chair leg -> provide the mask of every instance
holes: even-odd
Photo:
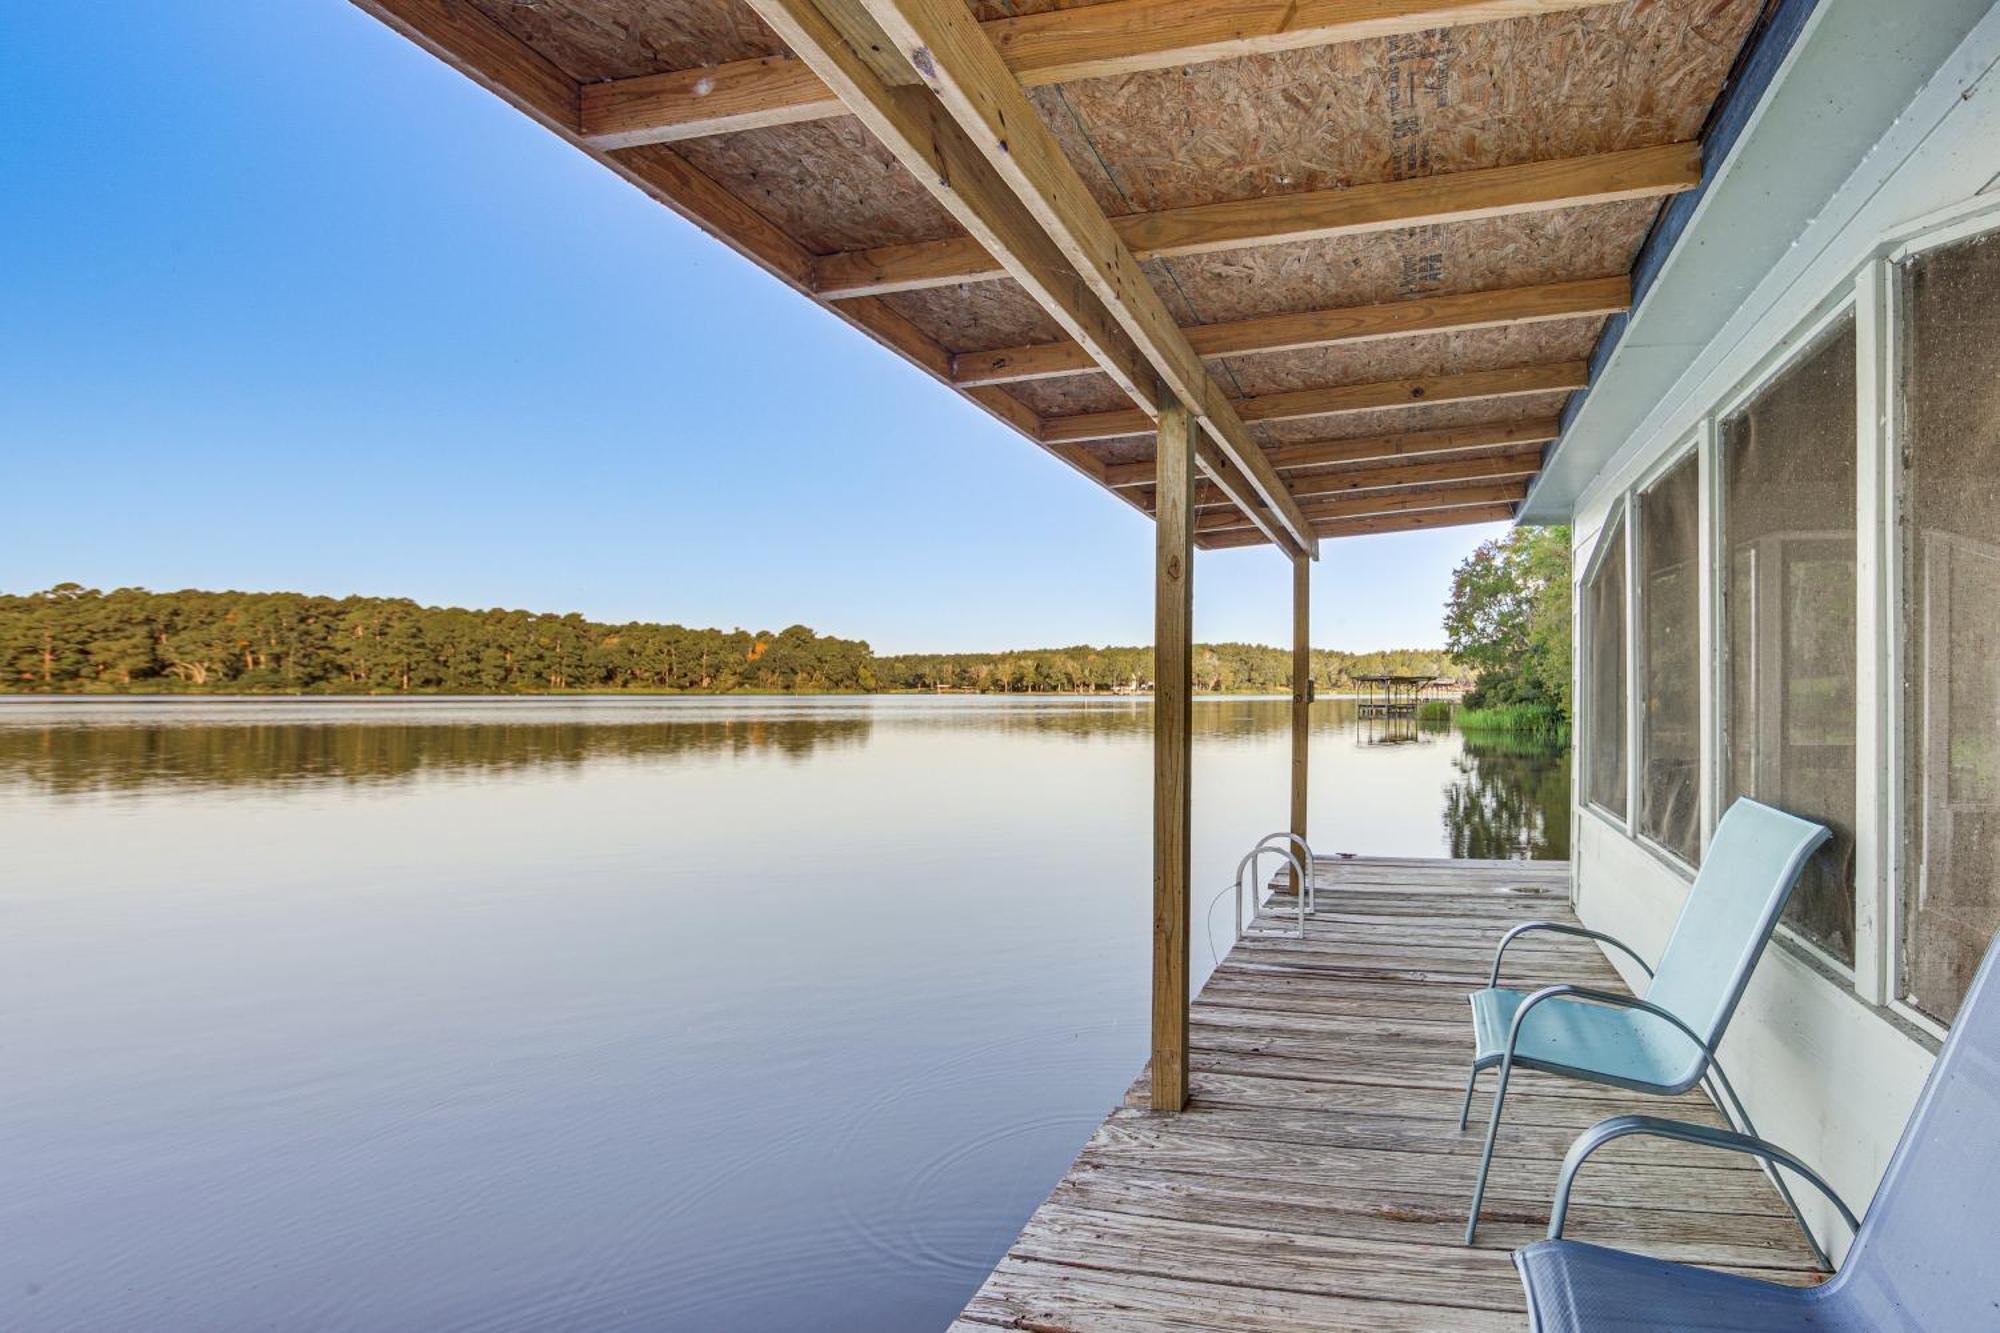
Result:
[[[1511,1070],[1511,1054],[1500,1066],[1493,1107],[1477,1178],[1465,1235],[1465,1243],[1470,1246],[1474,1242],[1485,1189],[1496,1145],[1502,1110]]]
[[[1462,1132],[1468,1127],[1469,1110],[1474,1094],[1479,1068],[1476,1062],[1472,1066],[1467,1083],[1458,1128]]]

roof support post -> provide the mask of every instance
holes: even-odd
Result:
[[[1155,1112],[1178,1112],[1186,1104],[1188,1088],[1190,881],[1193,497],[1195,468],[1195,424],[1190,412],[1176,400],[1162,408],[1157,430],[1158,498],[1156,537],[1154,671],[1154,830],[1150,1105]]]
[[[1293,630],[1291,724],[1290,832],[1303,840],[1309,840],[1307,825],[1310,707],[1313,695],[1309,630],[1311,562],[1300,556],[1293,559]],[[1296,884],[1295,889],[1304,893],[1305,886]]]

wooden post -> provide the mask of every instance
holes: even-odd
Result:
[[[1310,705],[1312,698],[1311,660],[1309,638],[1310,585],[1311,561],[1301,553],[1293,561],[1293,647],[1292,670],[1290,831],[1301,838],[1309,839],[1307,828]]]
[[[1153,983],[1150,1105],[1157,1112],[1178,1112],[1186,1104],[1188,1081],[1190,830],[1190,784],[1194,423],[1186,409],[1174,402],[1161,412],[1157,425],[1156,611],[1154,689],[1154,745],[1155,763],[1153,920]]]

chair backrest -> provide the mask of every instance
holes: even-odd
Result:
[[[1869,1329],[1939,1332],[2000,1329],[2000,1261],[1996,1260],[1996,1237],[2000,1237],[2000,940],[1990,946],[1897,1147],[1836,1283]]]
[[[1672,1012],[1713,1047],[1729,1020],[1756,963],[1808,858],[1832,836],[1827,828],[1744,797],[1736,801],[1721,819],[1645,997]]]

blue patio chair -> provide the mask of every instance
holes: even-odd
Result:
[[[2000,1328],[2000,1263],[1996,1263],[1995,1238],[2000,1235],[2000,972],[2000,942],[1991,946],[1861,1224],[1827,1185],[1790,1155],[1755,1137],[1644,1116],[1614,1117],[1584,1132],[1564,1161],[1547,1240],[1522,1248],[1513,1256],[1527,1293],[1535,1333],[1655,1333],[1759,1329],[1771,1333],[1969,1333]],[[1629,1135],[1661,1136],[1747,1154],[1790,1167],[1828,1196],[1855,1235],[1845,1262],[1831,1280],[1813,1289],[1782,1286],[1561,1239],[1572,1183],[1583,1162],[1601,1145]]]
[[[1732,1124],[1753,1135],[1756,1131],[1716,1060],[1715,1050],[1794,884],[1811,854],[1832,836],[1827,828],[1745,798],[1735,802],[1721,820],[1655,972],[1626,944],[1600,932],[1556,923],[1532,922],[1508,930],[1497,948],[1487,989],[1470,994],[1476,1046],[1459,1123],[1465,1129],[1479,1072],[1498,1065],[1499,1076],[1466,1231],[1466,1244],[1474,1240],[1511,1073],[1517,1066],[1658,1096],[1677,1096],[1712,1075],[1736,1106]],[[1596,939],[1629,955],[1651,979],[1644,998],[1572,985],[1550,985],[1530,994],[1498,986],[1502,961],[1512,941],[1535,930]],[[1780,1177],[1772,1173],[1789,1206],[1793,1202]]]

